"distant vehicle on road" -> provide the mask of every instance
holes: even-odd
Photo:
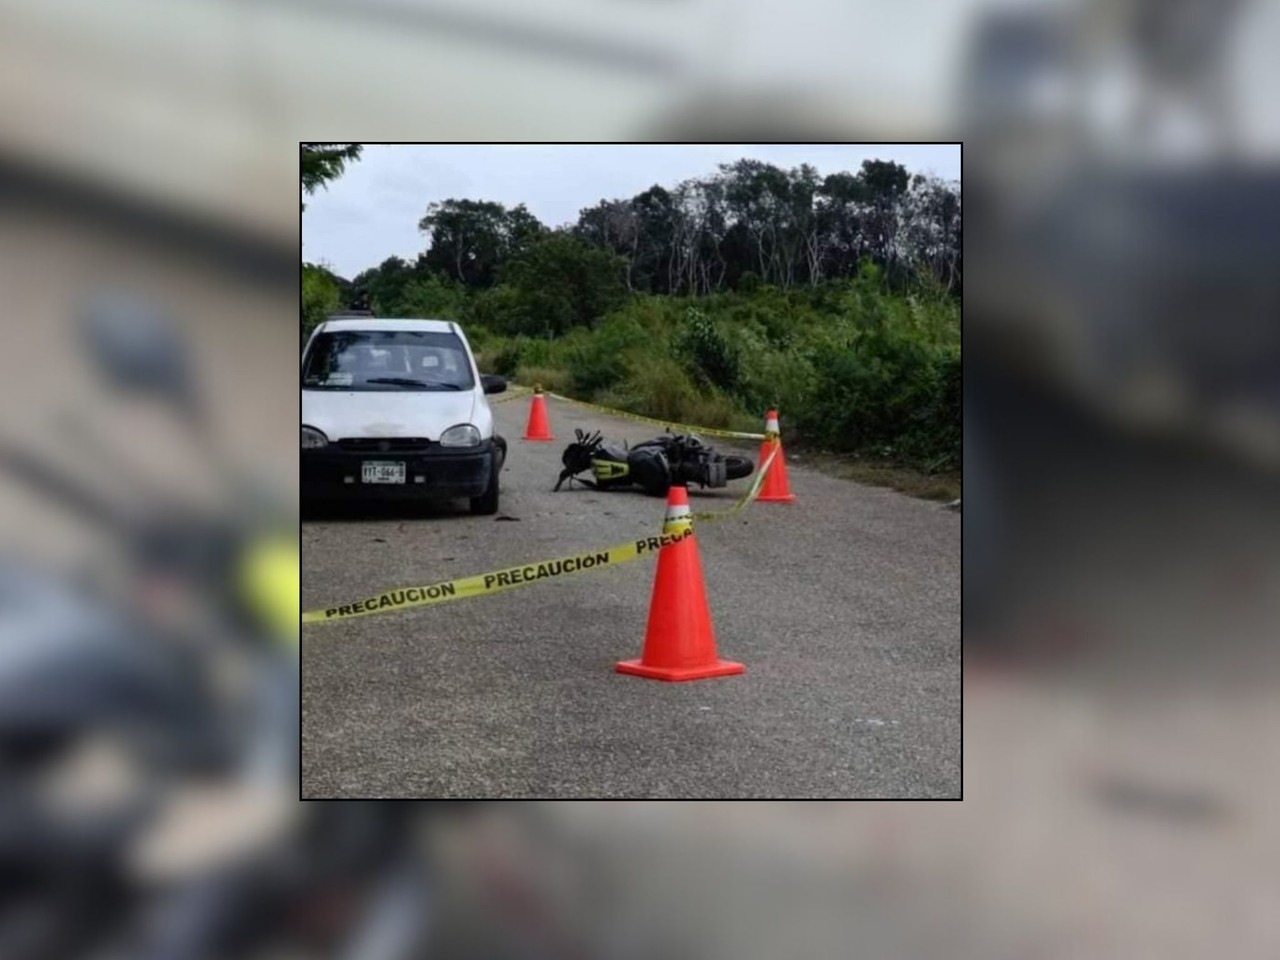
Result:
[[[486,395],[506,391],[505,378],[480,375],[464,332],[453,321],[338,317],[321,322],[308,341],[302,357],[302,494],[309,500],[347,500],[355,498],[469,499],[472,514],[494,514],[499,510],[499,474],[506,455],[506,441],[495,434],[494,420]]]

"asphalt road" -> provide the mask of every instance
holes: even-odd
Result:
[[[822,475],[788,458],[794,504],[753,504],[736,519],[700,527],[697,535],[720,655],[747,665],[742,676],[673,685],[615,673],[615,662],[640,655],[655,565],[646,560],[494,595],[416,610],[305,627],[302,644],[302,792],[304,797],[961,797],[960,515],[928,502]],[[302,529],[303,609],[343,603],[389,588],[472,574],[618,543],[661,530],[664,502],[635,493],[551,492],[564,445],[579,426],[635,442],[660,432],[646,425],[549,400],[555,443],[521,442],[529,402],[523,398],[495,406],[501,432],[510,440],[500,517],[469,517],[464,505],[306,512]],[[695,510],[720,510],[745,489],[741,480],[720,491],[690,491]]]

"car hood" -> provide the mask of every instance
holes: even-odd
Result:
[[[322,431],[331,441],[360,437],[419,437],[437,441],[445,429],[460,423],[472,423],[477,400],[475,391],[457,392],[304,390],[302,394],[302,423]]]

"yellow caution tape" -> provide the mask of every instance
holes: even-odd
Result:
[[[765,439],[765,434],[734,431],[676,423],[672,421],[640,415],[583,401],[555,393],[546,392],[546,396],[615,416],[666,427],[668,430],[732,438],[759,440]]]
[[[641,538],[608,548],[588,551],[552,560],[535,562],[466,577],[386,591],[352,603],[304,612],[301,623],[321,623],[393,612],[485,595],[535,584],[600,568],[617,566],[654,555],[663,547],[679,541],[693,534],[693,521],[714,522],[736,514],[757,498],[767,473],[781,448],[775,443],[748,490],[728,509],[713,513],[693,513],[665,521],[663,535]]]
[[[348,604],[302,613],[302,624],[318,623],[393,612],[490,594],[605,567],[612,567],[656,554],[660,548],[690,536],[693,531],[690,523],[669,534],[638,539],[605,549],[588,551],[552,560],[531,563],[467,577],[387,591]]]
[[[738,513],[758,497],[767,473],[780,449],[780,444],[774,443],[769,453],[757,471],[752,483],[746,492],[730,507],[722,511],[693,513],[692,518],[702,522],[714,522],[725,519]]]

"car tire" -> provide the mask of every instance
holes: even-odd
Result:
[[[499,476],[501,461],[496,456],[491,469],[491,476],[488,488],[481,496],[470,499],[470,512],[474,515],[491,515],[497,513],[499,506],[500,491]]]

